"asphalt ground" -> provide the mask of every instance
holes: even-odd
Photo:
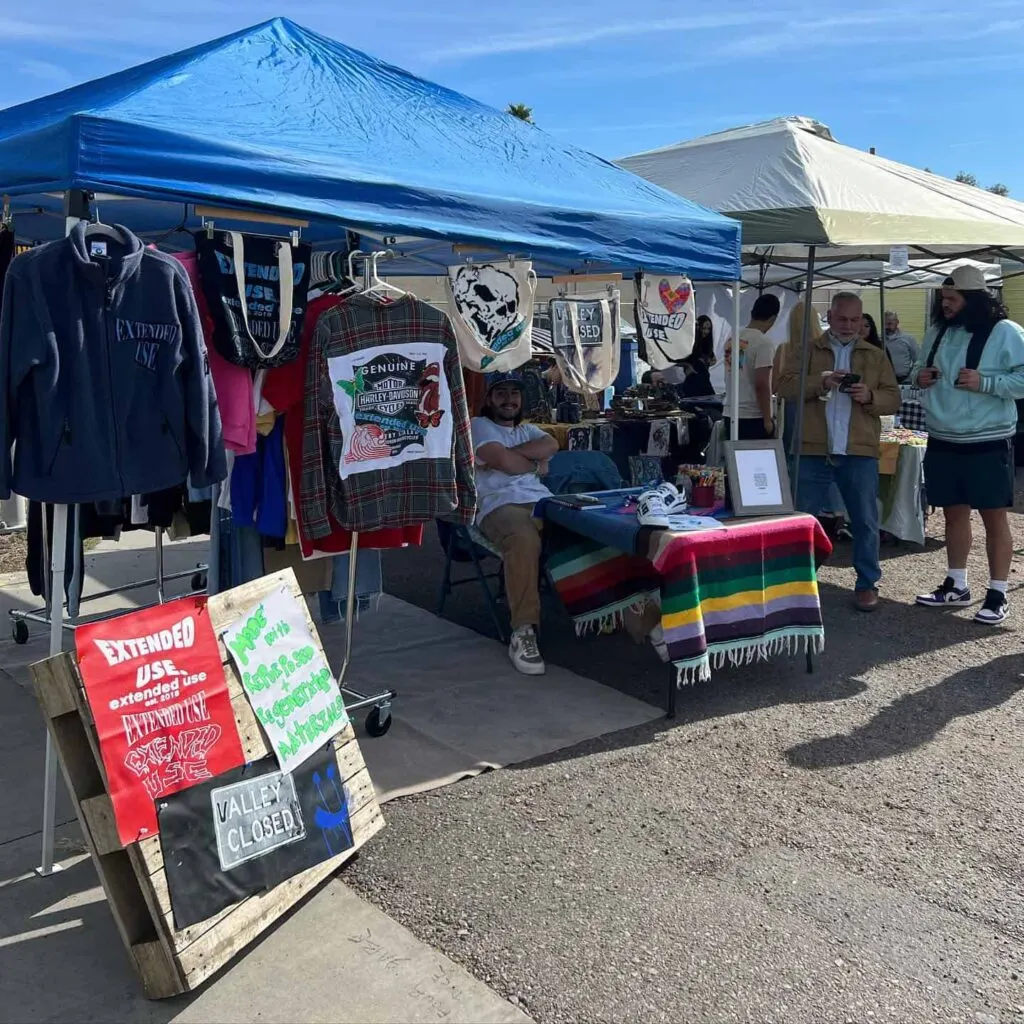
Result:
[[[880,609],[870,616],[853,610],[848,544],[819,573],[828,644],[810,676],[801,657],[715,671],[712,681],[682,690],[677,720],[657,722],[428,794],[388,804],[386,841],[371,844],[344,878],[366,897],[542,1022],[619,1022],[1024,1021],[1024,877],[1018,856],[1022,839],[1021,742],[1024,708],[1019,559],[1011,576],[1011,615],[1000,628],[972,623],[987,577],[979,529],[970,568],[976,607],[950,612],[913,607],[913,594],[939,584],[945,569],[941,513],[930,519],[927,549],[886,548]],[[620,635],[577,638],[565,616],[549,603],[542,632],[542,651],[550,661],[654,704],[663,701],[666,670],[651,651]],[[430,536],[422,549],[390,553],[386,560],[387,590],[432,609],[442,565],[437,542]],[[448,617],[487,634],[494,631],[476,586],[466,586],[449,601]],[[1024,553],[1024,515],[1013,513],[1014,545]]]

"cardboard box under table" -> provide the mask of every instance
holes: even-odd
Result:
[[[192,991],[239,953],[294,905],[327,879],[385,824],[351,722],[322,751],[329,773],[346,789],[352,846],[265,890],[246,896],[207,919],[180,929],[176,927],[159,834],[122,847],[93,719],[74,655],[63,653],[31,666],[34,685],[63,770],[84,837],[127,952],[149,998],[164,998]],[[316,644],[320,644],[293,573],[289,570],[267,576],[209,599],[207,606],[224,669],[231,705],[246,761],[255,763],[271,754],[265,735],[247,699],[235,667],[220,639],[220,632],[284,585],[301,605]]]
[[[823,650],[824,634],[817,583],[817,566],[832,552],[830,543],[814,516],[798,514],[761,519],[723,520],[721,529],[683,532],[639,526],[635,512],[623,503],[638,490],[596,493],[604,508],[576,510],[550,500],[543,503],[543,514],[552,527],[546,540],[546,569],[579,633],[619,620],[626,610],[654,597],[660,597],[662,626],[674,671],[668,687],[667,711],[674,717],[677,686],[710,678],[712,667],[746,664],[781,653],[806,653],[808,671],[812,671],[812,654]]]

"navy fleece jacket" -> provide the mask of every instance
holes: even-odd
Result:
[[[82,221],[67,238],[32,249],[13,260],[4,285],[0,337],[0,498],[12,492],[37,501],[66,504],[113,500],[181,485],[189,475],[197,488],[223,480],[227,474],[220,422],[196,301],[184,268],[175,259],[145,247],[122,226],[88,234]]]

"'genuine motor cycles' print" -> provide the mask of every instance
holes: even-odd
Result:
[[[452,441],[451,396],[443,370],[446,348],[440,343],[405,343],[372,348],[328,359],[335,407],[340,419],[344,445],[339,472],[343,479],[354,473],[390,468],[415,459],[450,458]]]

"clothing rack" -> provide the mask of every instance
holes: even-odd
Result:
[[[357,560],[359,545],[359,531],[353,531],[350,538],[345,625],[345,652],[343,662],[337,677],[338,686],[346,700],[346,710],[352,711],[367,707],[371,709],[365,721],[366,732],[372,737],[379,737],[387,733],[392,723],[391,706],[398,693],[392,689],[375,695],[367,695],[344,685],[351,659],[354,624],[357,606],[356,594]],[[353,263],[356,258],[362,258],[363,284],[354,290],[366,293],[375,290],[380,286],[387,287],[378,277],[377,266],[380,259],[389,259],[395,257],[395,252],[390,249],[374,251],[350,250],[348,257],[350,279],[355,281]]]
[[[209,567],[206,563],[198,563],[195,568],[168,574],[164,574],[163,544],[164,529],[159,527],[155,529],[155,577],[132,582],[114,587],[95,593],[78,597],[77,602],[79,606],[83,603],[155,585],[157,593],[157,604],[165,603],[165,583],[191,577],[190,585],[192,593],[203,593],[207,587]],[[51,591],[48,585],[48,573],[43,573],[44,603],[41,607],[30,609],[10,609],[8,613],[11,621],[13,638],[16,644],[23,645],[29,641],[29,622],[51,626]],[[81,586],[84,576],[84,567],[76,556],[76,564],[73,570],[72,587]],[[50,546],[47,539],[46,518],[46,506],[43,506],[43,541],[44,561],[50,561]],[[74,549],[77,555],[80,528],[79,517],[74,515]],[[78,627],[77,621],[66,621],[60,616],[62,630],[73,633]],[[121,614],[124,610],[117,610],[89,620],[95,621]]]

